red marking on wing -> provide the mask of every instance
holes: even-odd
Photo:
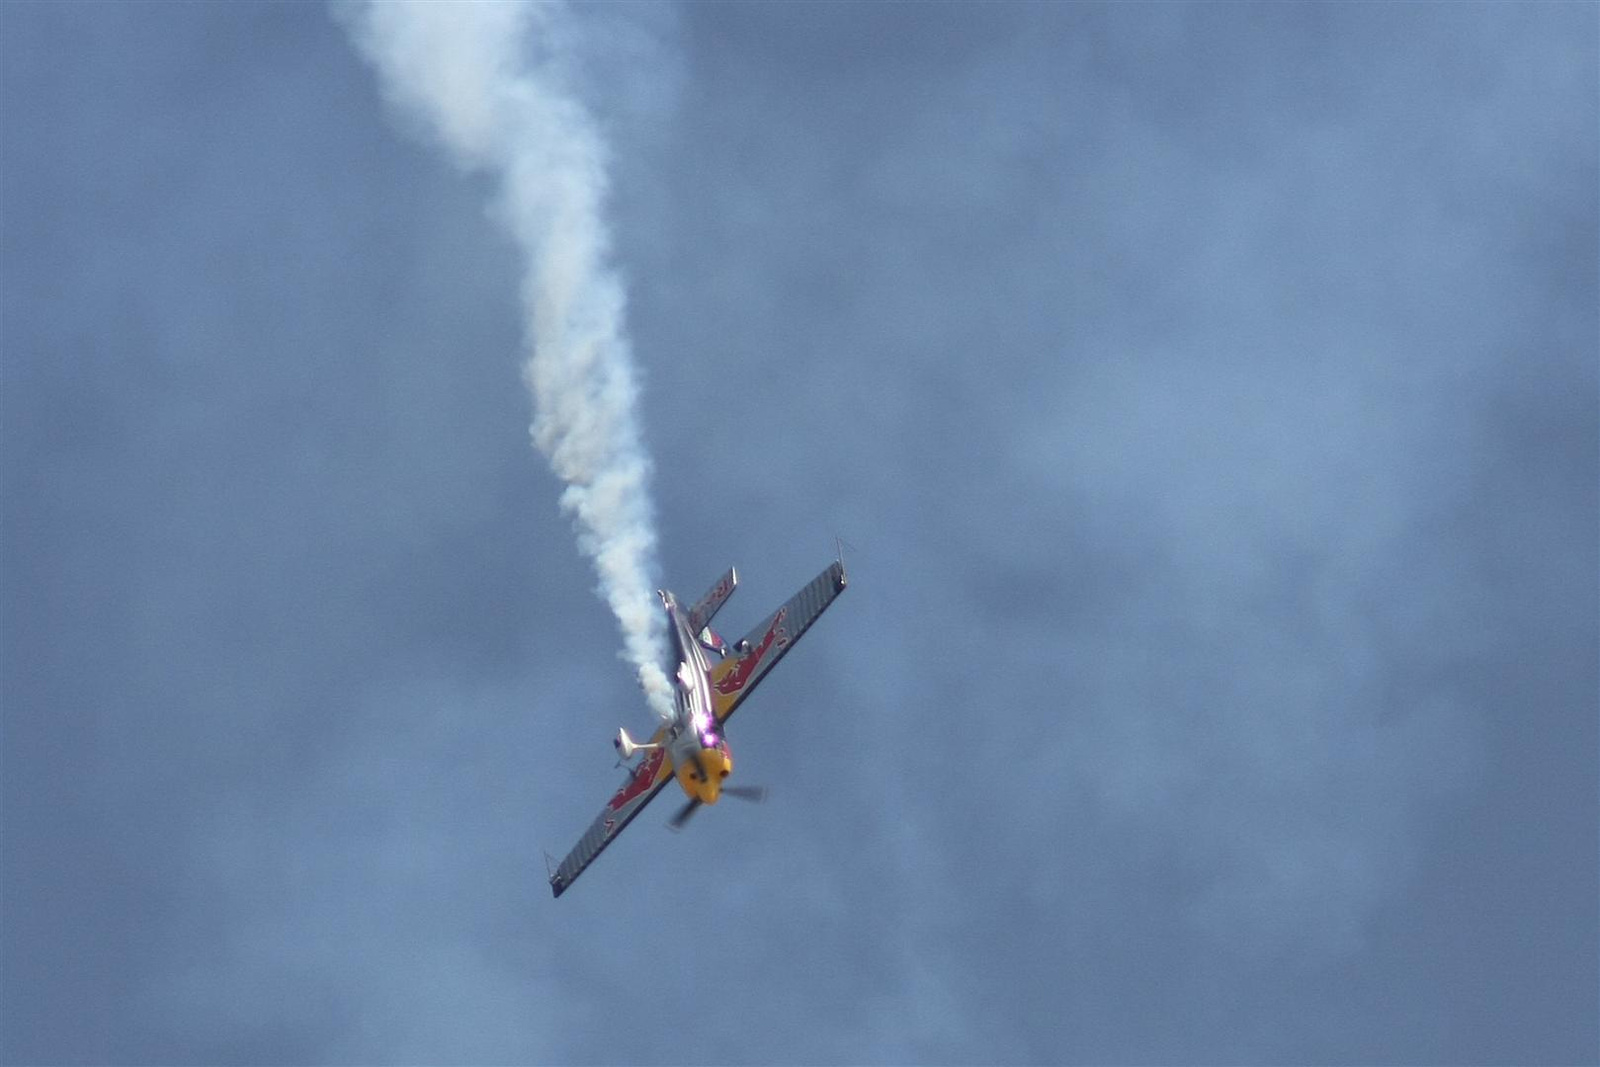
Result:
[[[653,783],[665,756],[664,749],[655,749],[650,752],[639,766],[630,780],[613,796],[608,805],[609,810],[618,811],[647,791]]]
[[[757,646],[738,660],[730,671],[714,683],[714,688],[724,696],[733,695],[742,689],[761,660],[774,643],[787,644],[787,636],[781,625],[787,609],[783,609],[775,616],[772,624]]]

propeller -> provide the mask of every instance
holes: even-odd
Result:
[[[698,809],[702,806],[702,802],[692,798],[667,822],[668,827],[675,831],[681,830]]]
[[[762,786],[729,785],[721,788],[721,795],[730,796],[753,803],[763,803],[767,796],[767,789]],[[675,831],[681,830],[703,804],[697,799],[690,799],[671,817],[666,826]]]

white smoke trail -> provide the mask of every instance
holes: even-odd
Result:
[[[655,534],[648,485],[650,468],[634,413],[638,385],[623,325],[624,295],[620,281],[608,266],[609,236],[601,211],[607,187],[605,148],[587,111],[566,87],[573,27],[564,4],[374,2],[335,8],[361,53],[377,68],[385,95],[404,117],[418,119],[444,142],[462,167],[492,174],[502,181],[499,212],[530,263],[523,291],[531,353],[523,371],[534,396],[533,439],[567,487],[561,497],[562,509],[573,516],[581,549],[595,561],[601,592],[620,621],[627,659],[634,664],[653,709],[663,718],[671,716],[671,687],[663,671],[666,628],[653,596]]]

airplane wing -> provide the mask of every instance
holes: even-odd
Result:
[[[641,760],[550,878],[554,896],[558,898],[582,872],[672,778],[672,767],[663,748],[645,751]],[[665,736],[665,727],[657,730],[651,741],[657,743]]]
[[[842,562],[835,561],[734,646],[734,653],[716,665],[710,674],[715,715],[719,724],[725,721],[754,689],[762,679],[844,589],[847,581]]]

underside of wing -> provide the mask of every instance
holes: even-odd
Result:
[[[672,777],[672,767],[663,748],[645,751],[639,764],[632,769],[628,777],[550,878],[554,896],[558,898],[583,871],[649,802]],[[665,736],[664,726],[650,740],[658,744]]]
[[[845,588],[846,578],[842,563],[835,561],[734,646],[734,653],[713,667],[710,676],[715,715],[719,723],[726,720],[784,655]]]

